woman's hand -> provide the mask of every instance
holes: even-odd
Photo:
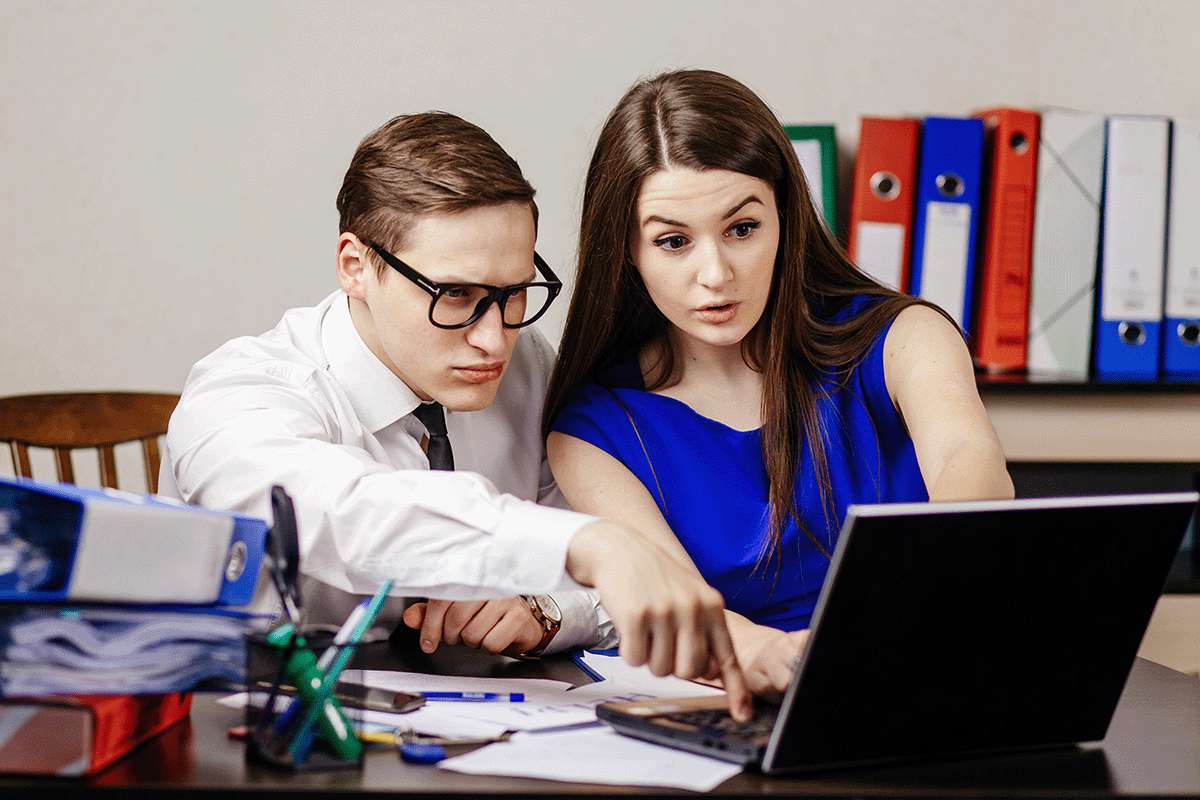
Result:
[[[755,695],[774,702],[780,702],[790,683],[795,666],[805,646],[809,633],[808,629],[792,632],[787,632],[759,625],[751,625],[733,631],[738,659],[744,666],[744,673],[749,688]]]

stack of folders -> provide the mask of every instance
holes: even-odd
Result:
[[[19,479],[0,479],[0,769],[65,774],[88,773],[187,715],[188,702],[179,694],[198,688],[239,685],[245,680],[245,633],[265,627],[269,618],[236,610],[252,600],[267,535],[267,523],[255,518],[212,512],[153,497]],[[49,728],[36,719],[76,719],[85,735],[68,737],[77,758],[64,761],[58,745],[30,741]],[[56,755],[45,760],[30,759],[28,752]]]
[[[993,372],[1022,371],[1067,377],[1127,380],[1200,379],[1200,226],[1191,223],[1200,213],[1200,121],[1150,116],[1113,116],[1059,109],[988,108],[968,117],[862,118],[846,240],[850,259],[880,282],[936,302],[967,332],[977,366]],[[812,193],[829,206],[831,171],[813,169],[801,158]],[[788,129],[812,136],[812,126]],[[812,143],[796,142],[798,155]]]

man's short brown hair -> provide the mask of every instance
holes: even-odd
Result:
[[[476,207],[509,202],[528,203],[536,226],[538,213],[533,190],[514,159],[483,129],[445,111],[397,116],[364,138],[354,154],[337,197],[337,207],[340,217],[340,232],[350,232],[394,252],[403,249],[408,231],[419,216],[430,213],[463,211]],[[382,261],[372,258],[381,274],[386,268]]]

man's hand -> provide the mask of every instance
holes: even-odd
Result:
[[[411,628],[420,629],[420,648],[427,653],[433,653],[441,642],[452,645],[460,643],[492,653],[501,653],[507,650],[514,653],[523,653],[537,646],[542,638],[543,630],[521,597],[484,601],[456,601],[434,600],[414,604],[404,611],[403,622]]]
[[[576,581],[596,588],[620,635],[620,654],[633,666],[648,664],[655,675],[673,674],[687,679],[705,676],[721,677],[727,692],[732,715],[742,721],[751,717],[751,698],[737,660],[726,624],[722,595],[648,539],[630,528],[608,521],[599,521],[583,527],[573,538],[568,551],[567,570]]]

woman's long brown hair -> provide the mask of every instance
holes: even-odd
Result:
[[[729,170],[761,179],[773,187],[780,220],[780,236],[770,296],[760,321],[741,344],[746,363],[763,374],[761,445],[769,484],[770,524],[759,562],[771,562],[780,552],[782,533],[789,515],[826,557],[832,548],[802,523],[794,495],[802,440],[810,450],[828,533],[832,526],[832,493],[818,401],[823,380],[844,381],[866,353],[884,325],[906,307],[922,301],[884,287],[852,265],[817,216],[796,154],[778,119],[758,96],[740,82],[715,71],[673,71],[637,83],[620,99],[602,129],[587,175],[582,213],[576,282],[542,420],[544,436],[574,391],[615,362],[636,356],[647,343],[660,342],[663,355],[645,389],[661,389],[675,373],[673,355],[666,341],[668,322],[650,299],[630,256],[640,182],[652,172],[670,167]],[[839,322],[829,322],[830,313],[861,294],[879,298],[858,316]]]

